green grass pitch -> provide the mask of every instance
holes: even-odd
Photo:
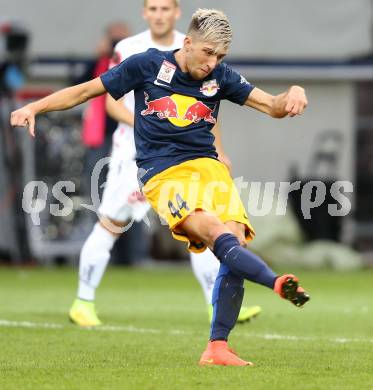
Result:
[[[206,344],[209,330],[205,306],[200,289],[189,268],[158,268],[153,270],[125,269],[109,269],[98,292],[97,303],[100,315],[106,326],[99,330],[82,330],[68,323],[67,313],[76,291],[76,272],[72,269],[18,269],[0,268],[0,389],[80,389],[230,389],[373,389],[373,271],[339,274],[331,271],[309,272],[297,272],[303,284],[313,299],[301,310],[280,299],[268,289],[251,284],[246,285],[245,304],[260,304],[264,312],[249,324],[237,326],[231,335],[230,344],[244,358],[254,362],[256,367],[198,367],[197,362]]]

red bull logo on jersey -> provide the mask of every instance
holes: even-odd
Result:
[[[161,98],[149,101],[149,95],[144,91],[145,97],[145,103],[147,107],[145,110],[141,111],[141,115],[145,116],[147,115],[151,115],[155,113],[157,114],[158,118],[162,119],[169,118],[178,118],[177,110],[177,106],[175,102],[169,96],[165,96]]]
[[[156,114],[159,119],[167,119],[176,126],[180,127],[184,127],[194,123],[199,123],[201,120],[212,124],[216,124],[216,120],[212,115],[215,110],[216,105],[212,108],[208,107],[207,105],[193,97],[176,94],[149,101],[149,95],[144,91],[146,108],[141,113],[143,116]]]
[[[215,105],[213,109],[211,109],[206,105],[203,103],[199,101],[197,101],[197,102],[191,105],[188,109],[183,118],[184,119],[189,120],[194,123],[198,123],[202,120],[214,124],[216,124],[216,119],[211,115],[214,111],[216,106]]]
[[[218,92],[219,88],[218,84],[216,80],[217,79],[215,79],[211,80],[205,81],[200,89],[200,92],[204,95],[210,97],[214,96]]]

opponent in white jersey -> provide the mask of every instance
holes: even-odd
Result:
[[[75,323],[81,326],[96,326],[101,324],[96,313],[94,303],[96,290],[103,276],[110,257],[110,252],[121,231],[126,231],[134,221],[140,221],[145,218],[146,214],[150,207],[139,191],[137,176],[137,167],[135,161],[135,147],[133,129],[134,96],[132,91],[124,97],[124,101],[116,101],[108,95],[107,102],[107,109],[109,114],[120,123],[113,136],[113,145],[111,159],[102,201],[99,210],[100,221],[96,223],[90,235],[83,246],[80,257],[79,276],[79,285],[76,299],[70,310],[70,319]],[[112,62],[113,66],[134,54],[143,52],[150,48],[156,48],[160,50],[171,50],[183,47],[184,35],[174,29],[175,24],[180,15],[179,0],[145,0],[143,13],[144,19],[148,22],[150,29],[134,36],[120,41],[116,46]],[[213,286],[219,269],[219,262],[209,249],[200,254],[191,253],[192,268],[203,290],[208,308],[211,321],[212,309],[211,302]],[[247,321],[261,311],[260,306],[242,307],[238,321]],[[228,161],[222,150],[219,130],[217,126],[214,130],[216,138],[215,144],[220,158],[223,162]]]

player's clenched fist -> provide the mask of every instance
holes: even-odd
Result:
[[[301,115],[306,107],[308,103],[305,91],[302,87],[298,86],[292,86],[288,91],[286,95],[286,100],[285,111],[287,112],[288,116],[293,117],[296,115]]]
[[[28,130],[30,134],[34,137],[35,135],[35,114],[33,110],[28,106],[25,106],[11,113],[10,122],[12,126],[17,127],[27,127],[28,125]]]

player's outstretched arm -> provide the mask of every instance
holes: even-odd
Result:
[[[258,88],[253,89],[245,103],[248,106],[254,108],[275,118],[282,118],[288,116],[292,117],[302,114],[308,103],[304,89],[299,86],[292,86],[285,92],[275,96],[269,94]]]
[[[132,127],[134,127],[134,114],[125,107],[123,103],[124,99],[124,98],[118,99],[120,100],[116,100],[109,94],[107,94],[106,99],[106,110],[109,116],[113,118],[115,121],[120,122],[126,123],[128,125]]]
[[[27,127],[30,134],[34,137],[35,135],[35,116],[41,113],[64,110],[71,108],[84,102],[91,98],[102,94],[106,92],[100,78],[95,78],[93,80],[71,87],[60,90],[44,98],[31,103],[11,113],[10,122],[12,126]]]

